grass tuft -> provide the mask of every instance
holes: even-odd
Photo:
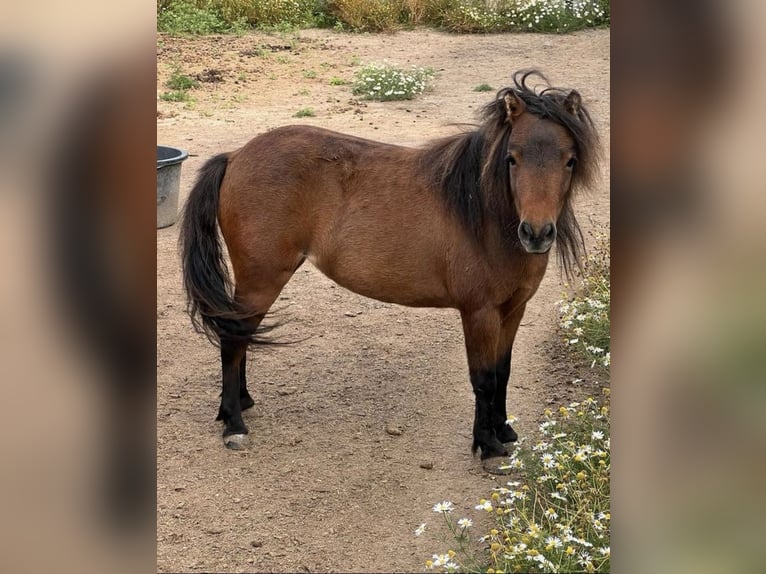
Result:
[[[313,117],[316,115],[314,110],[309,107],[305,107],[307,108],[302,108],[292,115],[297,118],[308,117]]]

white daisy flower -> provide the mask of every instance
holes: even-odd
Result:
[[[448,513],[454,510],[454,506],[452,502],[448,501],[438,503],[433,506],[433,511],[437,513]]]

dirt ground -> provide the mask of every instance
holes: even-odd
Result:
[[[501,479],[487,474],[470,452],[473,404],[458,312],[449,310],[411,309],[365,299],[336,286],[308,264],[298,271],[276,304],[292,319],[280,333],[311,338],[297,346],[254,352],[248,362],[249,388],[257,404],[244,415],[250,430],[250,450],[238,452],[224,449],[215,417],[219,403],[220,365],[216,348],[194,332],[185,313],[177,246],[178,225],[158,230],[157,557],[159,572],[232,572],[423,571],[425,559],[448,548],[434,534],[441,519],[430,510],[437,501],[452,500],[460,516],[476,516],[473,506]],[[496,89],[508,85],[513,70],[538,66],[558,85],[579,89],[596,122],[604,144],[603,178],[593,192],[579,199],[576,210],[584,230],[609,231],[609,30],[584,31],[565,36],[531,35],[454,36],[423,29],[389,35],[354,35],[312,30],[288,35],[253,34],[195,39],[158,38],[158,96],[174,66],[203,80],[191,93],[195,103],[158,101],[158,144],[182,147],[191,153],[182,170],[181,203],[185,201],[198,168],[210,155],[240,147],[253,136],[274,127],[294,123],[312,124],[390,143],[416,145],[456,130],[448,124],[474,121],[474,111],[493,96],[472,90],[484,82]],[[578,398],[584,393],[556,335],[554,304],[564,289],[554,264],[528,307],[515,344],[508,403],[520,435],[531,437],[543,408]],[[330,85],[330,78],[350,79],[361,64],[385,59],[403,65],[431,66],[437,73],[433,91],[411,101],[378,103],[357,100],[347,85]],[[425,535],[415,538],[412,530],[423,521],[430,525]],[[294,112],[311,106],[316,117],[294,118]],[[599,378],[587,372],[586,384]]]

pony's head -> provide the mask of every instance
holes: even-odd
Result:
[[[576,188],[590,186],[596,172],[598,153],[598,140],[593,123],[577,91],[552,88],[541,73],[533,70],[514,73],[514,86],[500,90],[495,99],[481,110],[482,124],[475,130],[442,139],[428,146],[421,157],[431,180],[441,191],[448,206],[480,242],[489,221],[498,222],[505,239],[531,253],[545,253],[556,240],[563,270],[569,275],[574,264],[579,265],[583,239],[571,206],[571,199]],[[538,91],[527,84],[529,77],[539,77],[544,83],[544,89]]]
[[[520,221],[517,233],[524,248],[531,253],[547,252],[554,242],[557,230],[556,225],[571,185],[572,175],[578,159],[574,140],[566,128],[553,121],[539,118],[532,113],[527,113],[524,100],[512,91],[507,91],[503,97],[507,120],[513,127],[508,142],[506,161],[508,165],[513,201]],[[575,116],[580,107],[580,95],[574,90],[567,95],[564,105]]]
[[[489,195],[510,197],[518,222],[516,232],[523,248],[530,253],[545,253],[557,238],[565,265],[578,258],[581,235],[571,210],[570,199],[575,188],[590,185],[594,176],[597,152],[597,136],[591,119],[577,91],[549,87],[546,78],[537,71],[522,71],[514,74],[514,86],[500,91],[494,101],[484,108],[485,128],[490,151],[485,160],[482,179],[485,186],[492,189]],[[529,87],[526,80],[535,76],[543,80],[546,86],[541,92]]]

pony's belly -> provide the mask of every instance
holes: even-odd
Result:
[[[353,292],[366,297],[384,302],[416,307],[449,307],[453,305],[440,274],[433,270],[429,271],[425,268],[416,270],[404,265],[396,265],[380,261],[374,257],[351,257],[337,258],[333,261],[310,255],[306,258],[325,275],[341,286]]]

